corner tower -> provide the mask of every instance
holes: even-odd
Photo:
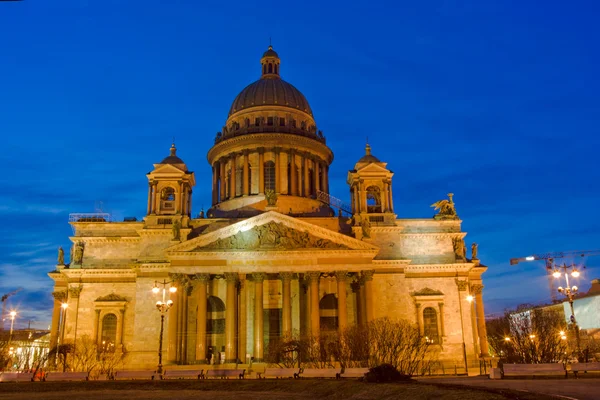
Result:
[[[185,163],[176,154],[177,149],[173,143],[170,150],[170,155],[157,164],[154,164],[154,169],[146,175],[149,182],[148,201],[146,223],[150,225],[171,225],[177,218],[185,227],[190,216],[191,211],[192,189],[195,184],[194,172],[189,171]]]
[[[280,77],[280,58],[270,45],[261,58],[261,78],[244,88],[233,101],[225,126],[216,134],[214,146],[209,150],[207,157],[213,171],[212,188],[212,207],[208,212],[208,216],[219,217],[248,216],[255,215],[267,209],[274,209],[282,213],[307,216],[331,215],[331,209],[316,199],[319,192],[329,193],[328,171],[334,155],[327,145],[322,132],[317,129],[309,103],[300,91]]]
[[[387,169],[387,163],[381,162],[378,158],[371,154],[371,148],[368,143],[365,148],[365,154],[355,165],[354,169],[348,172],[347,182],[350,187],[352,213],[356,223],[362,223],[368,221],[369,224],[384,225],[395,225],[396,216],[394,212],[391,181],[394,173]]]

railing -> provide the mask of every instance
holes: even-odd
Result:
[[[352,215],[351,207],[345,203],[341,200],[329,194],[319,190],[318,189],[316,199],[328,205],[344,212],[348,214]]]
[[[259,126],[240,127],[238,130],[230,131],[224,133],[218,132],[215,138],[215,144],[228,139],[246,134],[259,133],[289,133],[310,138],[326,144],[326,140],[321,131],[311,131],[304,129],[287,126],[274,126],[263,125]]]

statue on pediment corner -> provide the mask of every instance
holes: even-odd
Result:
[[[477,258],[478,252],[478,245],[477,243],[473,243],[471,246],[472,255],[472,259],[474,260],[478,260],[478,256]]]

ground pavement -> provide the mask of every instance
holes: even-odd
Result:
[[[569,379],[560,378],[558,379],[511,379],[491,380],[486,377],[461,377],[427,378],[419,378],[420,382],[448,385],[470,386],[474,387],[510,389],[514,390],[545,394],[567,399],[576,400],[596,400],[600,399],[600,378],[591,378],[575,379],[570,376]]]

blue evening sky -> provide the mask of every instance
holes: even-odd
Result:
[[[206,154],[225,121],[230,104],[240,90],[260,76],[259,59],[271,39],[281,58],[281,75],[305,94],[336,158],[330,170],[331,194],[348,201],[346,173],[363,154],[367,135],[374,153],[392,168],[395,209],[399,218],[428,218],[434,215],[430,205],[452,191],[468,242],[479,242],[479,256],[490,269],[484,276],[486,313],[495,313],[524,302],[546,302],[550,297],[542,261],[509,267],[509,258],[541,252],[600,248],[598,132],[600,117],[598,2],[532,1],[322,1],[276,2],[171,0],[29,1],[0,3],[0,133],[2,138],[0,208],[0,295],[22,286],[24,290],[7,301],[20,312],[16,326],[47,327],[50,320],[52,281],[46,274],[55,268],[57,246],[70,247],[68,217],[70,212],[93,212],[97,201],[118,220],[146,214],[147,172],[167,154],[174,135],[179,154],[196,174],[193,215],[210,206],[211,180]],[[579,285],[586,291],[590,279],[600,277],[600,257],[589,257]]]

